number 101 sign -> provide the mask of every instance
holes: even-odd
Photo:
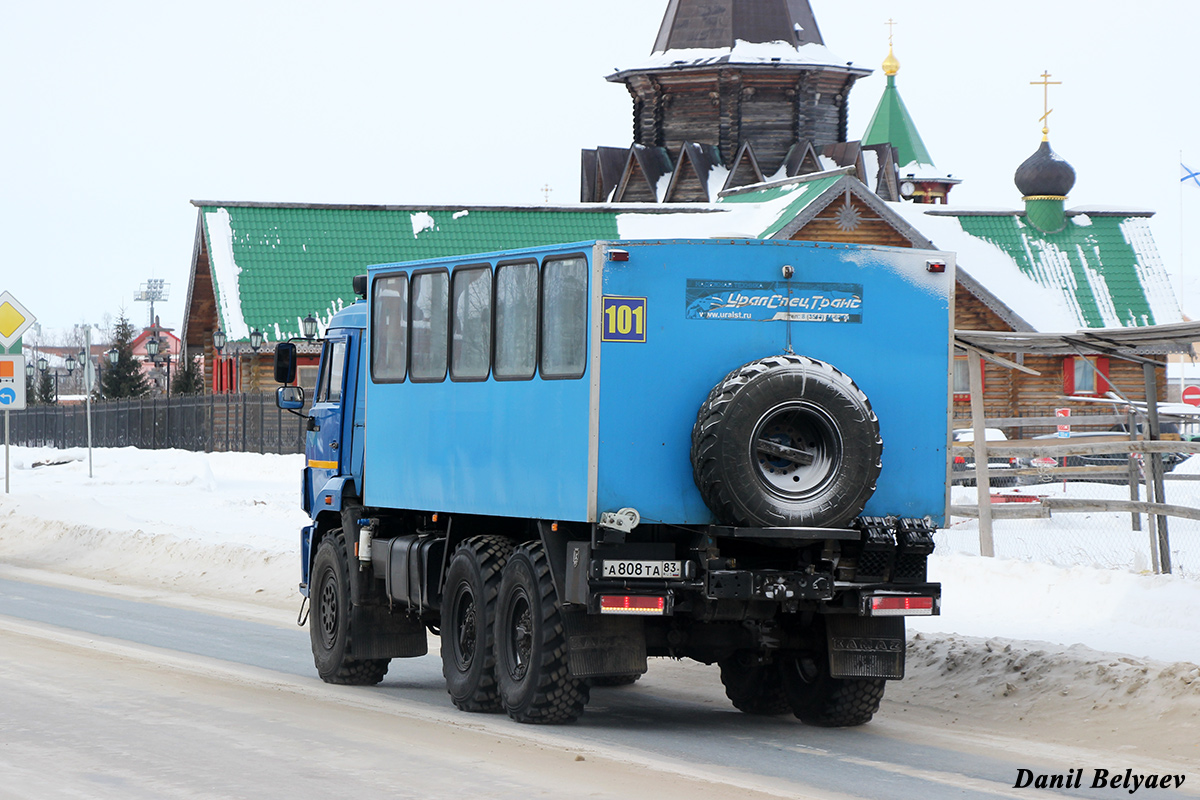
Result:
[[[602,333],[601,340],[607,342],[626,342],[645,343],[647,326],[646,313],[647,298],[604,296],[602,306]]]

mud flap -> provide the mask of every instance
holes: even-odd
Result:
[[[355,659],[402,658],[424,656],[428,651],[428,640],[425,626],[418,620],[399,613],[391,613],[386,607],[368,606],[352,606],[350,654]]]
[[[875,618],[846,615],[829,615],[825,617],[828,642],[830,676],[836,678],[871,678],[900,679],[904,678],[906,641],[904,619],[899,617]]]
[[[587,614],[579,610],[564,610],[562,615],[568,643],[568,667],[572,677],[581,678],[610,675],[641,674],[647,672],[647,654],[644,628],[641,619],[606,617]]]

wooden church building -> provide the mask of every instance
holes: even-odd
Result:
[[[370,264],[596,238],[747,237],[855,243],[948,250],[958,253],[955,327],[970,330],[1059,332],[1180,322],[1181,316],[1150,231],[1147,212],[1065,207],[1075,171],[1044,142],[1015,175],[1021,206],[1008,211],[958,209],[947,203],[958,178],[938,170],[896,85],[900,66],[890,46],[883,68],[888,83],[862,138],[851,139],[848,102],[852,87],[872,71],[837,56],[825,45],[808,0],[670,0],[649,59],[607,77],[627,88],[632,104],[632,142],[582,150],[580,204],[536,207],[341,206],[287,203],[195,202],[199,213],[184,334],[189,349],[205,349],[214,391],[268,385],[252,377],[265,368],[264,353],[248,346],[255,331],[268,343],[296,335],[310,314],[322,322],[351,301],[350,278]],[[984,385],[987,416],[1045,416],[1071,395],[1102,396],[1117,382],[1132,400],[1144,397],[1139,370],[1126,377],[1119,362],[1099,356],[1037,356],[1036,377],[987,364]],[[956,415],[967,415],[965,359],[955,366]],[[225,350],[215,353],[211,337],[218,328],[229,338]]]

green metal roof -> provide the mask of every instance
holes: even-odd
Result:
[[[532,209],[428,209],[216,204],[199,204],[218,303],[219,322],[232,340],[244,339],[253,327],[262,330],[270,341],[299,334],[299,320],[311,313],[324,320],[354,299],[350,279],[374,264],[575,241],[618,238],[616,210],[578,211]]]
[[[1067,217],[1064,229],[1049,234],[1032,225],[1026,216],[1015,214],[960,215],[957,219],[965,233],[994,245],[1007,255],[1023,275],[1042,287],[1059,290],[1081,328],[1128,327],[1180,322],[1178,306],[1145,218],[1125,215],[1075,214]],[[962,265],[974,274],[979,265],[964,256]],[[975,276],[991,287],[1000,282],[986,278],[986,269]]]
[[[785,184],[727,196],[721,199],[721,204],[733,204],[748,203],[765,204],[790,197],[790,202],[780,206],[778,216],[760,233],[758,238],[770,239],[777,234],[809,206],[816,201],[828,190],[846,178],[842,174],[830,175],[832,176],[796,183]]]
[[[840,173],[724,197],[716,204],[586,206],[476,207],[338,206],[287,204],[198,202],[220,326],[231,341],[245,341],[255,327],[271,342],[299,335],[302,319],[311,313],[325,324],[336,311],[354,302],[351,279],[371,265],[582,241],[649,238],[706,238],[717,234],[773,238],[839,181],[850,180]]]
[[[862,140],[864,146],[889,143],[897,149],[897,165],[902,168],[912,163],[933,165],[933,161],[920,136],[914,123],[901,98],[895,82],[895,76],[890,74],[887,78],[887,85],[865,134]]]

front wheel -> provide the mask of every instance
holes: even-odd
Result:
[[[588,682],[570,676],[567,660],[567,641],[560,607],[543,546],[535,541],[519,547],[509,557],[501,578],[495,633],[497,663],[496,670],[500,696],[505,709],[514,720],[525,723],[561,723],[573,721],[581,715],[589,699]]]
[[[332,531],[321,540],[313,564],[310,600],[312,608],[309,621],[310,640],[316,668],[323,681],[334,684],[365,685],[379,684],[387,672],[390,659],[356,659],[351,656],[353,635],[351,628],[352,608],[349,586],[349,563],[341,529]]]

